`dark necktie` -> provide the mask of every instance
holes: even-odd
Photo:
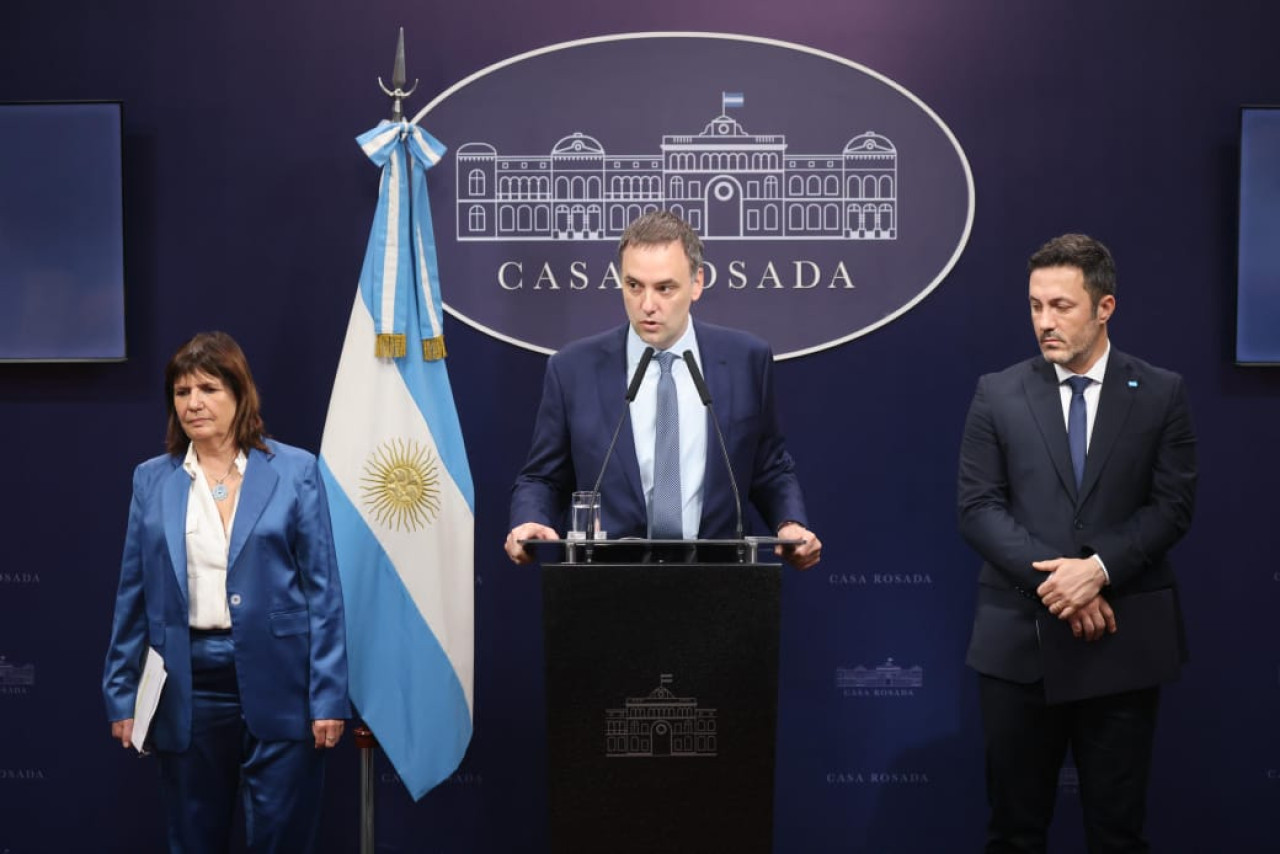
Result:
[[[660,369],[657,391],[653,494],[651,516],[651,536],[655,539],[683,539],[681,483],[680,479],[680,446],[678,401],[672,366],[676,356],[670,352],[660,352],[655,357]]]
[[[1088,376],[1073,376],[1066,380],[1072,391],[1068,412],[1068,438],[1077,489],[1082,485],[1087,449],[1087,409],[1084,392],[1093,382]]]

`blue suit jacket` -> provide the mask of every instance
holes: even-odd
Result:
[[[313,454],[269,440],[270,455],[256,450],[249,453],[230,542],[226,583],[242,709],[249,731],[262,740],[309,740],[311,720],[349,717],[343,604],[325,492]],[[163,656],[168,674],[150,739],[159,750],[182,751],[190,743],[192,686],[185,525],[191,481],[179,457],[164,454],[136,467],[118,594],[102,686],[109,720],[132,718],[139,677],[148,644]]]
[[[510,516],[512,526],[534,521],[562,530],[571,492],[594,487],[615,425],[623,414],[627,384],[626,325],[570,344],[549,359],[529,457],[513,488]],[[773,529],[786,520],[807,524],[802,494],[775,415],[772,354],[764,341],[736,330],[695,322],[701,365],[725,439],[739,488]],[[622,429],[601,485],[602,526],[611,538],[647,536],[648,518],[629,418]],[[718,440],[709,419],[700,538],[728,538],[734,536],[737,515]]]
[[[1032,561],[1099,554],[1105,562],[1112,584],[1102,590],[1107,598],[1177,586],[1166,553],[1187,531],[1192,517],[1196,476],[1195,441],[1184,383],[1179,376],[1112,349],[1102,387],[1081,487],[1076,489],[1057,377],[1052,365],[1039,356],[980,379],[967,419],[960,457],[958,496],[960,533],[984,560],[968,663],[980,672],[1017,682],[1032,683],[1042,676],[1035,621],[1038,614],[1048,614],[1034,591],[1048,576],[1031,568]],[[1177,642],[1184,657],[1180,613],[1175,613],[1176,626],[1165,626],[1153,643]]]

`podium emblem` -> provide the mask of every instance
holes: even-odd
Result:
[[[661,674],[658,687],[644,696],[626,698],[623,708],[606,709],[606,744],[605,755],[609,758],[658,758],[717,757],[717,709],[700,708],[697,697],[680,697],[668,687],[673,681],[672,674]]]

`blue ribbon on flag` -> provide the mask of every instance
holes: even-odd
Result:
[[[425,173],[443,157],[446,147],[419,126],[403,121],[396,123],[384,122],[356,139],[368,157],[382,169],[379,197],[361,280],[373,308],[376,333],[376,356],[397,358],[405,356],[410,333],[422,343],[424,359],[433,360],[445,357],[441,318],[442,307],[437,260]],[[417,304],[412,330],[409,304]]]

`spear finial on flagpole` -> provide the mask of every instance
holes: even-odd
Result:
[[[382,77],[378,78],[379,86],[385,94],[393,99],[391,122],[400,122],[403,118],[402,101],[413,93],[416,89],[419,81],[415,78],[413,86],[406,92],[403,87],[407,81],[405,66],[404,39],[404,29],[400,27],[396,50],[390,90],[383,82]]]

